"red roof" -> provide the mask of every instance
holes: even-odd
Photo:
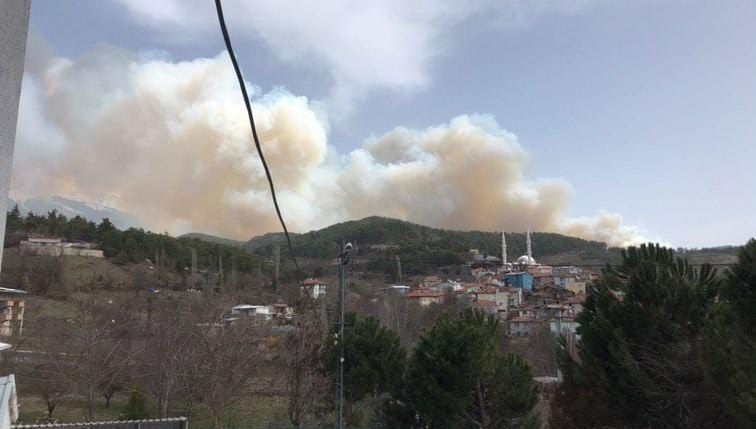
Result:
[[[433,298],[443,297],[445,293],[436,291],[419,289],[410,292],[405,296],[412,298],[420,298],[424,297]]]
[[[308,278],[303,281],[304,286],[305,285],[308,285],[323,284],[319,279],[315,278]]]

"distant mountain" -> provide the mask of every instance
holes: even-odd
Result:
[[[17,201],[11,199],[8,206],[10,210],[16,203],[21,213],[25,215],[29,212],[33,212],[37,214],[45,214],[53,210],[57,210],[61,214],[69,218],[80,216],[88,220],[98,223],[107,217],[119,229],[126,229],[139,226],[138,219],[134,216],[109,206],[75,200],[58,196],[50,196],[48,197],[33,197]]]
[[[267,247],[275,244],[284,245],[286,244],[286,240],[285,236],[283,232],[274,232],[270,233],[267,233],[263,235],[255,237],[249,240],[245,243],[245,247],[249,250],[253,252]],[[295,238],[301,234],[290,232],[290,237],[293,239],[297,239]]]
[[[189,232],[178,237],[183,238],[196,239],[211,243],[220,244],[230,246],[238,247],[245,246],[248,242],[222,237],[216,236],[208,234],[196,232]]]
[[[424,264],[459,262],[460,255],[477,248],[482,253],[499,256],[501,252],[501,234],[496,232],[447,230],[429,227],[395,219],[374,216],[359,220],[340,223],[318,230],[292,236],[292,244],[296,256],[318,259],[328,259],[338,256],[341,240],[352,242],[359,255],[382,257],[397,255],[407,259],[420,261]],[[551,258],[558,257],[568,263],[562,256],[569,254],[575,262],[596,263],[615,262],[619,255],[617,249],[607,249],[607,244],[558,234],[534,232],[532,236],[534,257],[548,263]],[[269,253],[273,244],[285,245],[285,238],[282,233],[272,233],[250,239],[246,248],[258,253]],[[526,252],[525,233],[507,233],[508,256],[512,261]]]
[[[351,242],[354,247],[353,256],[367,271],[389,273],[396,268],[395,256],[401,257],[402,267],[406,274],[420,274],[432,272],[436,267],[455,266],[463,263],[470,249],[476,249],[484,254],[501,256],[501,234],[496,232],[447,230],[429,227],[395,219],[374,216],[359,220],[340,223],[318,230],[300,234],[290,233],[295,256],[317,265],[319,260],[331,260],[339,254],[342,241]],[[610,248],[604,243],[554,233],[532,232],[533,255],[538,262],[554,265],[577,265],[590,266],[597,270],[606,263],[621,263],[620,248]],[[280,246],[282,262],[287,263],[289,253],[284,234],[279,231],[254,237],[245,242],[204,234],[194,233],[185,235],[205,241],[243,247],[253,253],[267,257],[272,256],[275,244]],[[688,259],[695,264],[705,263],[728,264],[735,261],[739,247],[723,246],[718,248],[702,249],[678,249],[677,254]],[[512,261],[526,252],[525,234],[520,232],[506,232],[508,258]]]

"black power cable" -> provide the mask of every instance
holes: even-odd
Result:
[[[262,150],[255,124],[252,110],[248,95],[240,68],[233,50],[230,38],[225,22],[222,7],[221,0],[215,0],[216,8],[219,22],[227,50],[233,65],[244,100],[255,145],[264,169],[270,189],[276,212],[286,238],[290,255],[297,269],[300,269],[295,257],[290,237],[277,200],[275,189],[271,174]]]

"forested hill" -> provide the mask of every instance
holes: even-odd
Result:
[[[201,270],[218,270],[225,260],[224,270],[233,269],[242,273],[250,273],[269,269],[263,258],[248,251],[241,246],[245,242],[238,242],[234,245],[233,240],[218,238],[202,234],[191,235],[177,238],[164,234],[158,234],[138,228],[118,229],[106,218],[98,224],[77,215],[70,219],[54,210],[42,216],[31,212],[23,216],[17,206],[8,213],[6,231],[6,247],[15,245],[26,236],[34,234],[60,238],[71,242],[82,241],[92,243],[101,248],[108,259],[120,265],[140,263],[150,259],[153,263],[160,259],[162,266],[182,273],[192,265],[192,252],[196,255],[197,268]]]
[[[245,246],[246,242],[244,241],[227,238],[208,234],[195,232],[191,232],[179,236],[178,238],[183,239],[195,239],[204,241],[210,243],[220,244],[228,246],[239,247]]]
[[[456,263],[460,254],[477,248],[480,252],[498,256],[501,252],[501,237],[499,232],[467,231],[458,231],[433,228],[395,219],[375,216],[359,220],[340,223],[318,230],[292,236],[292,243],[296,256],[318,259],[332,258],[339,253],[341,240],[352,242],[360,253],[387,253],[413,256],[421,259],[434,258],[440,262]],[[585,257],[608,262],[618,254],[615,250],[607,250],[606,244],[553,233],[532,232],[533,252],[536,258],[568,254],[579,254]],[[285,239],[282,234],[268,234],[251,239],[246,246],[255,252],[268,253],[274,244],[284,245]],[[506,232],[509,258],[514,258],[526,252],[525,234],[521,232]]]

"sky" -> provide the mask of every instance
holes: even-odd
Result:
[[[514,0],[494,2],[421,1],[331,2],[228,0],[224,2],[230,30],[245,77],[260,101],[261,112],[282,142],[272,150],[274,176],[290,162],[308,163],[308,170],[283,171],[284,207],[299,231],[375,212],[437,226],[467,229],[537,229],[576,234],[621,244],[649,239],[687,248],[741,243],[756,235],[756,56],[756,2],[748,0]],[[125,130],[113,120],[103,120],[84,133],[89,121],[66,116],[88,81],[112,95],[84,105],[95,111],[125,91],[137,125],[140,111],[159,102],[161,112],[177,108],[160,96],[144,94],[144,84],[163,76],[149,91],[169,91],[173,74],[193,70],[204,86],[219,73],[208,61],[226,62],[212,1],[34,0],[32,7],[29,55],[43,58],[37,71],[27,59],[16,164],[56,178],[56,182],[14,171],[14,186],[20,194],[53,193],[107,202],[140,216],[146,224],[176,232],[198,229],[238,237],[277,229],[265,204],[265,189],[256,182],[241,191],[227,191],[260,170],[251,165],[219,164],[217,170],[238,169],[240,175],[217,181],[205,191],[221,193],[227,210],[217,217],[197,212],[181,216],[184,200],[168,205],[160,195],[150,196],[143,183],[120,185],[136,175],[153,175],[158,161],[136,161],[127,169],[109,168],[119,178],[111,184],[91,184],[102,171],[91,170],[85,156],[111,140],[114,165],[137,156],[103,128]],[[184,110],[158,124],[146,119],[143,128],[162,127],[174,141],[194,141],[196,127],[187,125],[178,139],[173,122],[186,120]],[[212,94],[191,103],[235,103],[231,79],[219,79],[224,99]],[[127,76],[104,80],[103,73],[122,73],[97,64],[98,59],[129,71]],[[248,152],[230,143],[219,145],[209,156],[237,151],[240,157]],[[165,170],[166,180],[176,186],[187,176]],[[243,140],[234,123],[217,132]],[[507,195],[499,197],[477,191],[500,185]],[[134,132],[133,140],[148,141],[153,132]],[[150,145],[138,148],[157,158],[161,149]],[[242,218],[254,220],[237,228],[227,227]],[[39,161],[52,144],[56,156]],[[91,71],[90,79],[66,77]],[[52,94],[71,87],[65,97]],[[39,137],[37,129],[53,130]]]

